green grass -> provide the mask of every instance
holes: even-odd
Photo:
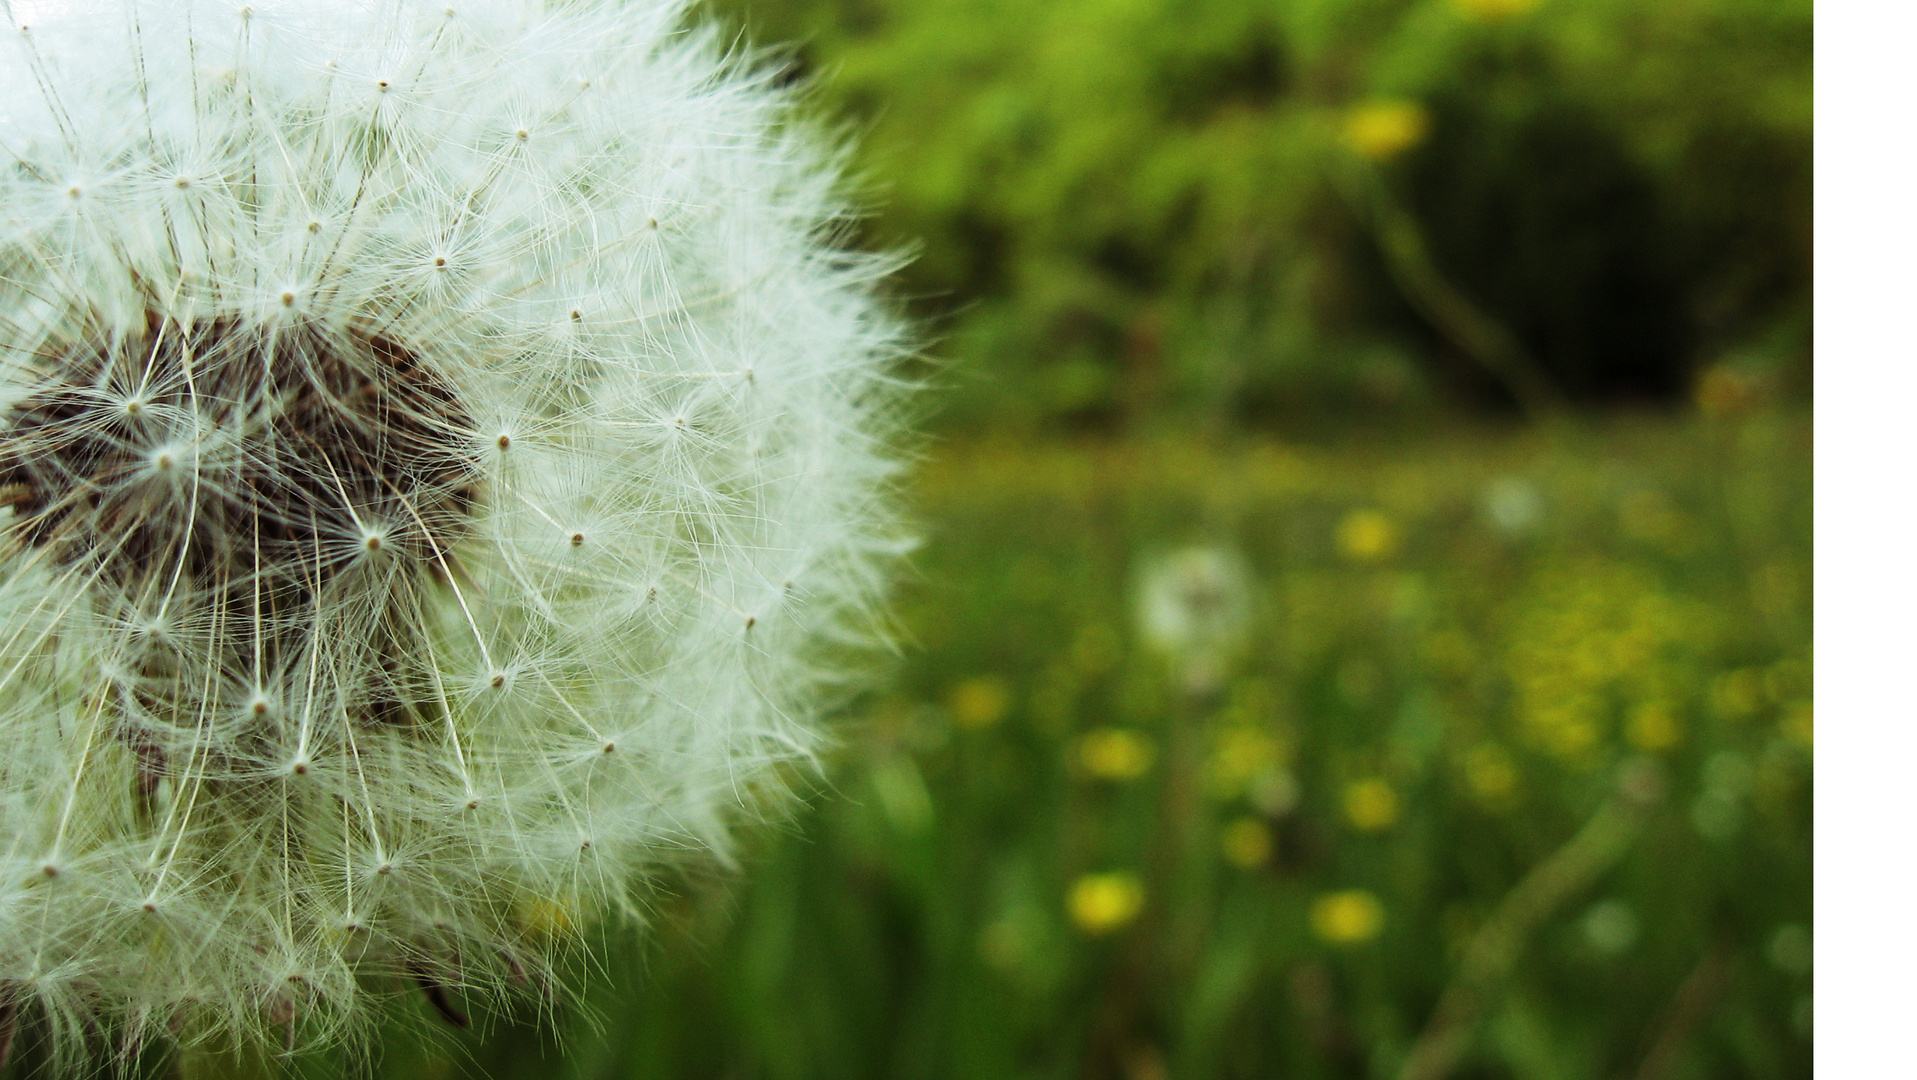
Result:
[[[1393,446],[951,445],[934,448],[909,489],[926,540],[900,604],[903,647],[877,689],[845,706],[840,752],[792,820],[758,835],[741,874],[685,884],[664,901],[649,945],[620,948],[588,997],[598,1030],[575,1018],[543,1041],[511,1025],[459,1047],[389,1047],[387,1075],[808,1078],[1163,1077],[1796,1077],[1809,1075],[1811,500],[1808,419],[1762,413],[1712,421],[1620,420],[1518,434],[1474,430]],[[1216,648],[1173,655],[1147,641],[1135,611],[1143,568],[1193,544],[1229,553],[1245,580],[1206,602],[1221,613],[1242,602],[1244,632]]]

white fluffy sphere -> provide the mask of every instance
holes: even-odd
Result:
[[[513,0],[134,0],[36,5],[13,0],[0,48],[0,941],[0,1011],[35,1010],[76,1042],[99,1030],[251,1033],[302,1044],[352,1029],[369,997],[404,986],[489,994],[544,979],[556,951],[677,853],[710,852],[819,740],[814,714],[838,643],[861,634],[900,543],[883,499],[901,327],[872,297],[886,263],[835,246],[846,216],[835,159],[767,77],[685,23],[677,0],[595,5]]]

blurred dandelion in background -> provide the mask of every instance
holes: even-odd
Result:
[[[1498,532],[1508,538],[1516,539],[1531,535],[1541,525],[1545,511],[1544,497],[1538,486],[1526,478],[1515,476],[1500,476],[1487,483],[1480,493],[1480,505],[1483,516]]]
[[[1192,693],[1208,692],[1219,684],[1226,664],[1243,644],[1250,623],[1253,579],[1240,555],[1220,547],[1190,547],[1144,562],[1137,574],[1135,607],[1141,639],[1171,661]]]

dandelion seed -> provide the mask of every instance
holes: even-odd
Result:
[[[16,916],[0,921],[0,1008],[41,1009],[72,1055],[90,1031],[300,1047],[370,1031],[380,997],[407,985],[456,1025],[466,1004],[555,984],[555,958],[677,861],[727,848],[729,831],[776,796],[781,765],[810,757],[821,690],[842,677],[842,642],[870,635],[887,565],[906,548],[884,508],[902,328],[872,295],[893,262],[824,246],[848,217],[834,181],[836,153],[722,34],[685,27],[678,0],[560,4],[502,0],[475,22],[419,0],[316,0],[287,20],[210,0],[108,0],[102,5],[33,5],[37,22],[0,42],[0,346],[0,742],[0,821],[13,851]]]

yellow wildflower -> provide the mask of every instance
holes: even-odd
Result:
[[[1068,912],[1073,923],[1086,933],[1096,935],[1111,932],[1132,921],[1142,909],[1144,898],[1142,887],[1136,876],[1125,872],[1086,874],[1073,885],[1068,898]]]
[[[1322,895],[1315,901],[1311,913],[1311,922],[1314,931],[1321,940],[1334,945],[1356,945],[1372,940],[1381,932],[1384,922],[1383,906],[1375,895],[1366,890],[1352,889]]]
[[[1258,817],[1246,816],[1234,820],[1225,827],[1221,835],[1221,847],[1226,860],[1237,867],[1248,870],[1267,865],[1273,852],[1273,840],[1269,826]]]
[[[1626,740],[1634,749],[1650,752],[1667,750],[1677,745],[1681,738],[1681,729],[1671,706],[1664,701],[1651,701],[1639,705],[1632,712],[1626,724],[1625,733]]]
[[[1003,718],[1010,704],[1010,689],[1003,678],[988,675],[969,679],[955,685],[948,696],[947,705],[954,723],[961,728],[977,730],[993,726]]]
[[[1343,126],[1343,140],[1348,147],[1361,156],[1377,162],[1389,161],[1423,141],[1429,129],[1429,116],[1424,107],[1415,102],[1389,99],[1377,99],[1355,105],[1347,111]]]
[[[1368,778],[1348,784],[1344,794],[1344,808],[1347,819],[1354,828],[1368,832],[1383,831],[1397,822],[1400,811],[1400,799],[1388,782],[1379,778]]]
[[[1378,510],[1356,510],[1347,514],[1338,525],[1336,540],[1339,551],[1348,560],[1358,563],[1374,563],[1386,560],[1397,552],[1400,542],[1400,534],[1397,526],[1389,516]]]
[[[1088,774],[1099,779],[1115,781],[1135,780],[1149,771],[1156,754],[1152,741],[1142,735],[1125,729],[1101,728],[1090,732],[1081,738],[1078,747],[1079,762]]]

